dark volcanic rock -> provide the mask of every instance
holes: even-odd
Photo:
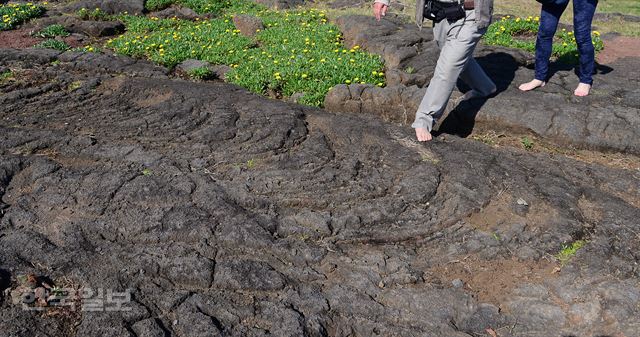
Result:
[[[249,15],[235,15],[233,18],[233,22],[235,26],[241,33],[246,36],[254,36],[258,31],[264,29],[264,25],[261,19],[257,17]]]
[[[637,70],[638,58],[626,58],[598,68],[592,93],[589,97],[581,98],[572,95],[578,81],[573,72],[573,66],[553,63],[551,70],[552,77],[546,87],[530,92],[524,93],[518,90],[518,85],[533,78],[533,71],[527,67],[533,65],[533,55],[519,50],[479,44],[475,57],[498,86],[498,95],[482,102],[457,102],[446,111],[452,111],[452,120],[468,120],[472,122],[455,122],[455,129],[443,131],[464,135],[468,134],[467,126],[473,128],[473,120],[491,129],[516,129],[529,131],[562,144],[594,149],[612,150],[640,154],[640,108],[639,99],[640,75]],[[376,22],[374,18],[362,16],[346,16],[338,18],[336,22],[344,33],[345,42],[349,45],[359,45],[368,51],[382,55],[386,64],[386,77],[389,87],[384,90],[353,90],[347,95],[343,86],[335,87],[326,99],[327,106],[334,111],[351,111],[381,115],[392,121],[411,122],[422,97],[418,95],[404,95],[405,91],[414,92],[412,88],[398,88],[396,85],[425,87],[432,76],[439,52],[432,39],[431,29],[425,27],[420,31],[413,25],[405,24],[392,17]],[[463,83],[459,83],[459,91],[469,90]],[[453,97],[461,95],[457,91]],[[412,102],[406,101],[409,96]]]
[[[193,59],[189,59],[182,62],[176,66],[175,70],[182,75],[188,76],[190,72],[191,72],[197,69],[204,68],[209,69],[213,73],[213,66],[209,62],[198,60]]]
[[[173,6],[157,12],[150,13],[151,17],[166,18],[175,18],[183,20],[194,20],[197,18],[201,19],[206,17],[198,15],[194,10],[187,7],[177,6]]]
[[[223,83],[195,83],[164,78],[154,71],[138,72],[146,78],[120,75],[138,63],[109,58],[121,66],[108,66],[106,55],[84,61],[83,54],[1,50],[0,66],[19,70],[21,82],[0,84],[0,199],[3,206],[0,221],[0,287],[15,287],[17,275],[46,275],[52,282],[132,294],[120,311],[83,312],[63,318],[51,311],[27,311],[3,297],[0,301],[2,334],[9,336],[75,335],[128,336],[421,336],[463,337],[486,334],[487,327],[499,331],[500,336],[634,336],[640,323],[640,256],[637,220],[640,216],[640,179],[637,172],[577,162],[558,155],[496,148],[471,140],[447,137],[425,144],[414,141],[411,129],[365,115],[337,114],[263,98]],[[552,261],[561,248],[578,239],[587,243],[563,266]],[[374,88],[347,87],[340,90],[366,92]],[[451,285],[458,278],[463,287]]]
[[[117,35],[123,33],[125,29],[124,24],[118,21],[84,21],[72,16],[52,16],[54,17],[49,17],[38,20],[37,25],[41,29],[53,24],[59,24],[65,27],[66,30],[72,33],[84,34],[93,37],[101,37]]]

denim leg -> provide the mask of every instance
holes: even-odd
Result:
[[[547,81],[550,59],[552,52],[552,48],[553,38],[557,29],[558,24],[560,17],[566,8],[567,4],[563,5],[543,5],[541,10],[539,31],[538,31],[536,43],[535,68],[535,79],[543,81]]]
[[[596,0],[573,0],[574,12],[574,32],[578,48],[580,65],[578,73],[580,82],[591,85],[593,81],[592,76],[595,66],[595,52],[591,35],[591,31],[592,21],[598,1]]]

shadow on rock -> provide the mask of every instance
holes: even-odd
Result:
[[[0,296],[5,289],[9,288],[10,284],[11,275],[10,275],[9,271],[8,271],[4,269],[0,269]]]
[[[482,98],[467,100],[458,103],[452,111],[447,115],[438,128],[434,135],[439,135],[445,133],[465,137],[469,136],[472,132],[475,125],[475,120],[477,115],[486,102],[509,88],[515,77],[515,74],[519,66],[518,62],[512,55],[502,52],[488,54],[475,59],[479,63],[496,85],[497,90],[496,93],[487,98]],[[461,92],[466,92],[471,89],[463,81],[459,80],[457,84],[458,88]]]
[[[573,71],[576,77],[579,76],[579,64],[575,60],[571,59],[559,59],[554,61],[549,64],[549,72],[548,76],[547,81],[552,78],[559,72]],[[610,73],[615,69],[609,66],[600,64],[596,62],[594,74],[598,74],[605,75]],[[534,63],[527,66],[530,70],[535,70],[535,65]]]

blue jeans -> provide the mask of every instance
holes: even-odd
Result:
[[[595,66],[595,53],[591,36],[591,31],[592,21],[598,1],[599,0],[573,0],[574,18],[574,34],[576,39],[579,55],[579,68],[578,75],[581,83],[592,84],[592,76]],[[562,5],[543,5],[540,18],[540,28],[537,36],[536,45],[535,72],[535,79],[543,81],[547,81],[548,77],[549,62],[552,52],[552,48],[553,36],[555,35],[560,17],[569,3]]]

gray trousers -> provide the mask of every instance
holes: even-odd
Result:
[[[479,40],[487,29],[478,29],[475,23],[475,10],[466,10],[466,17],[455,22],[450,22],[446,19],[436,24],[433,29],[435,42],[440,49],[440,53],[434,73],[426,92],[417,110],[413,128],[426,128],[430,133],[436,120],[442,116],[458,78],[462,80],[481,96],[487,96],[495,92],[496,88],[495,84],[486,74],[472,56],[474,50]]]

